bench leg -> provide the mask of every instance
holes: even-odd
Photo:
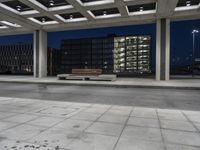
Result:
[[[88,77],[83,79],[86,81],[89,81],[91,79]]]
[[[59,77],[58,80],[65,80],[67,78],[63,77]]]

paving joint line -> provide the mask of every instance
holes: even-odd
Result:
[[[162,132],[162,127],[161,129],[162,125],[161,127],[161,121],[158,114],[158,110],[156,108],[155,112],[156,110],[156,113],[159,125],[159,129],[161,134],[163,146],[164,146],[164,150],[167,150],[167,148],[165,140]]]
[[[181,112],[185,117],[188,121],[189,122],[193,125],[192,126],[199,132],[197,132],[200,137],[200,131],[198,127],[192,122],[194,121],[191,121],[187,115],[183,112],[181,110]],[[196,132],[195,131],[195,133],[196,133]]]
[[[55,124],[51,126],[46,128],[42,131],[36,135],[33,136],[23,141],[28,141],[33,138],[48,130],[61,123],[68,119],[69,119],[73,116],[81,112],[83,110],[80,110],[80,112],[74,112],[75,114],[71,114],[73,115],[65,118],[61,121],[60,121]],[[86,109],[86,108],[85,107],[85,109]],[[73,113],[73,112],[72,112],[72,113]]]
[[[32,119],[28,121],[21,123],[18,124],[9,128],[2,130],[0,132],[1,133],[10,129],[23,125],[27,124],[27,123],[36,119],[40,118],[38,115],[37,118]],[[6,119],[4,122],[17,123],[17,122],[6,121]],[[29,125],[32,126],[34,125]]]
[[[2,130],[0,132],[1,133],[10,129],[14,128],[18,126],[20,126],[24,124],[30,125],[31,126],[35,126],[27,123],[35,120],[44,116],[43,114],[42,116],[34,115],[37,116],[37,118],[32,119],[28,121],[21,123],[18,124],[9,128]],[[69,117],[63,119],[65,120],[63,120],[60,122],[59,122],[56,124],[44,130],[38,134],[36,135],[38,135],[43,132],[56,125],[70,118],[71,117],[73,117],[71,116]],[[23,113],[21,112],[10,112],[12,113],[18,113],[12,116],[9,116],[9,118],[19,115],[22,115],[27,113],[29,111],[24,112]],[[17,123],[18,122],[13,122],[0,119],[1,121],[13,123]],[[10,111],[1,111],[4,112],[8,112]],[[36,137],[34,136],[30,138]],[[41,125],[40,127],[42,127]],[[29,137],[28,139],[30,139]],[[25,139],[24,141],[26,141]]]
[[[119,135],[117,140],[114,146],[113,150],[115,150],[120,139],[125,128],[126,128],[128,121],[131,116],[132,112],[134,112],[134,107],[133,107],[128,116],[125,122],[121,132],[120,135]]]
[[[81,134],[85,133],[86,130],[90,127],[96,122],[98,122],[96,121],[100,118],[108,111],[112,108],[112,105],[108,105],[110,106],[105,112],[100,115],[99,114],[99,118],[98,116],[96,120],[95,118],[95,120],[91,122],[91,124],[82,131],[81,132],[80,137],[81,135]],[[77,139],[73,139],[69,144],[70,144]],[[94,105],[95,105],[94,103],[91,107]],[[92,134],[91,132],[90,134]],[[102,135],[101,133],[100,135]]]
[[[98,121],[96,120],[99,120],[104,114],[110,110],[112,106],[110,104],[110,107],[103,113],[98,116],[100,117],[98,117],[93,121],[92,121],[91,125],[84,129],[83,132],[85,132],[85,130],[86,130],[90,127],[96,122]]]

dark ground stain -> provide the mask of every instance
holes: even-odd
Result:
[[[0,142],[8,138],[5,137],[0,137]]]

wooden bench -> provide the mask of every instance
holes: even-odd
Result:
[[[58,79],[61,80],[86,80],[103,81],[112,81],[116,80],[116,75],[114,74],[106,75],[108,74],[102,74],[102,69],[72,69],[72,74],[61,74],[57,75]]]
[[[72,69],[72,74],[70,75],[74,76],[72,75],[79,76],[97,76],[102,74],[102,69]]]

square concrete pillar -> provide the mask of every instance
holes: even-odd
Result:
[[[170,78],[170,20],[165,18],[163,19],[161,19],[157,20],[156,33],[156,80],[169,80]]]
[[[47,75],[47,33],[45,31],[41,30],[36,30],[34,33],[34,60],[33,58],[34,62],[34,76],[35,78],[39,78],[46,77]]]

